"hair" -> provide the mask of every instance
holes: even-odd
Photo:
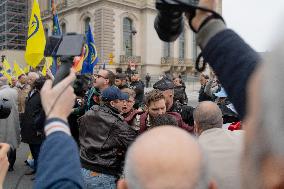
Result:
[[[108,72],[107,77],[109,81],[109,86],[110,86],[114,85],[115,81],[115,77],[116,77],[114,73],[112,71],[108,70],[105,70]]]
[[[164,115],[158,115],[157,117],[153,117],[153,119],[151,121],[151,125],[152,127],[163,126],[169,126],[167,125],[174,126],[178,126],[177,120],[172,116],[167,114],[162,114]]]
[[[38,77],[40,78],[36,79],[33,85],[33,89],[36,89],[40,91],[44,84],[46,80],[46,78],[44,77]]]
[[[221,128],[223,124],[222,113],[219,107],[215,103],[207,101],[199,104],[194,111],[193,115],[194,119],[194,120],[203,131],[214,128]],[[209,104],[214,105],[212,104],[216,105],[209,108],[208,107]]]
[[[22,75],[18,76],[18,80],[20,80],[23,76],[27,76],[24,74],[20,74]]]
[[[158,100],[164,99],[165,101],[165,98],[162,92],[163,91],[157,90],[159,89],[155,89],[145,94],[145,102],[146,106],[148,106],[153,102],[160,101]]]
[[[122,73],[123,72],[122,68],[116,68],[116,73]]]
[[[125,88],[120,91],[129,95],[129,96],[135,98],[136,97],[136,93],[133,89],[127,88]]]

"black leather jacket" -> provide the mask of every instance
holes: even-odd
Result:
[[[136,137],[136,132],[128,125],[123,121],[124,119],[114,108],[104,105],[94,105],[86,114],[79,119],[79,125],[80,157],[83,168],[100,173],[112,175],[117,176],[121,174],[124,160],[127,149],[129,145],[133,142]]]

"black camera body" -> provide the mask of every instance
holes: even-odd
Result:
[[[158,35],[160,39],[166,42],[172,42],[176,40],[183,31],[184,29],[184,23],[183,12],[188,11],[194,14],[197,6],[199,2],[199,0],[156,0],[156,9],[158,10],[158,14],[155,20],[155,22],[154,26]]]
[[[4,119],[8,118],[11,112],[12,107],[9,101],[10,100],[5,99],[1,99],[3,100],[0,100],[0,119]]]

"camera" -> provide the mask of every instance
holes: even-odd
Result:
[[[1,99],[0,102],[0,119],[4,119],[8,118],[11,112],[11,110],[12,108],[10,103],[9,100],[5,99]]]
[[[85,39],[84,35],[73,33],[67,33],[66,35],[56,36],[52,36],[48,37],[44,53],[45,57],[60,57],[61,62],[61,66],[56,74],[55,79],[53,83],[53,86],[60,82],[62,80],[67,76],[69,75],[70,71],[71,68],[73,64],[73,60],[75,56],[79,56],[82,54],[82,50],[84,45]]]
[[[183,31],[184,29],[184,22],[183,13],[186,11],[190,12],[191,14],[195,14],[195,11],[199,2],[199,0],[156,0],[156,9],[158,10],[158,14],[155,20],[154,26],[157,33],[160,39],[166,42],[172,42],[176,40]]]

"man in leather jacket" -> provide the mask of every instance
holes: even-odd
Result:
[[[80,144],[80,156],[82,167],[82,174],[87,188],[101,188],[116,189],[116,181],[122,172],[124,158],[128,147],[134,140],[136,136],[136,132],[128,125],[124,122],[124,118],[120,115],[123,105],[129,98],[127,94],[123,93],[116,87],[113,86],[106,89],[102,92],[102,105],[95,105],[79,120],[80,130],[79,136]]]

